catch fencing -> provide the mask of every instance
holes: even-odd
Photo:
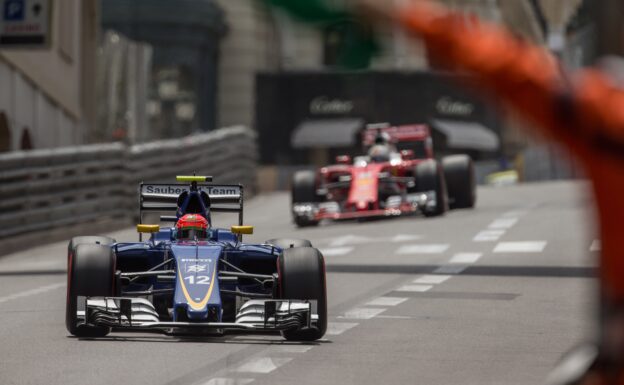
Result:
[[[130,218],[136,216],[138,203],[138,185],[140,181],[159,182],[173,182],[175,175],[185,174],[212,175],[217,183],[240,183],[244,185],[247,195],[255,190],[258,155],[255,132],[245,127],[229,127],[202,134],[193,135],[179,139],[159,141],[129,146],[119,143],[81,146],[64,148],[13,152],[0,155],[0,239],[22,234],[73,225],[117,218]]]

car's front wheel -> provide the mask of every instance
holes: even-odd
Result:
[[[278,259],[279,273],[279,290],[281,299],[289,300],[312,300],[312,313],[318,315],[318,320],[312,328],[297,330],[286,330],[281,333],[287,340],[304,341],[311,341],[321,339],[327,330],[327,302],[325,268],[324,258],[318,249],[310,247],[285,248]]]
[[[319,222],[313,218],[311,214],[307,213],[300,213],[294,211],[295,206],[300,205],[309,205],[320,202],[322,201],[322,197],[317,194],[316,172],[305,170],[296,172],[293,176],[291,189],[291,201],[293,209],[293,219],[297,227],[303,227],[316,226]]]
[[[271,239],[266,241],[265,243],[268,244],[279,247],[283,249],[291,248],[296,247],[312,247],[312,243],[308,240],[304,239],[290,238],[280,238],[276,239]]]
[[[115,254],[109,245],[83,243],[71,248],[68,258],[68,275],[66,305],[66,328],[70,334],[80,337],[101,337],[107,335],[110,331],[110,327],[79,325],[78,311],[85,311],[85,302],[79,301],[79,297],[95,297],[114,296],[115,290]]]

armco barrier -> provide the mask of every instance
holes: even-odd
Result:
[[[137,198],[139,181],[171,182],[176,175],[193,173],[211,175],[220,183],[240,183],[244,185],[247,193],[254,192],[256,183],[257,153],[256,134],[246,127],[231,127],[178,139],[160,141],[130,146],[117,143],[9,153],[0,155],[0,239],[26,233],[97,221],[135,216],[139,197]]]

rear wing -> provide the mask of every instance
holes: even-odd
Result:
[[[369,147],[375,144],[375,138],[380,133],[387,133],[390,137],[391,141],[395,143],[404,142],[409,142],[424,141],[430,138],[430,130],[428,125],[422,124],[392,126],[385,124],[374,124],[367,126],[362,135],[362,142],[365,147]]]
[[[143,213],[147,211],[164,212],[177,212],[177,201],[179,196],[182,192],[191,190],[189,184],[185,183],[145,183],[141,182],[139,186],[139,223],[142,223]],[[239,219],[239,225],[243,226],[244,190],[242,185],[238,184],[226,185],[205,183],[207,184],[197,184],[198,190],[203,191],[208,194],[211,203],[210,208],[210,212],[217,212],[238,213]]]

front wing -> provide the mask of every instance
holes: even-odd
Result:
[[[242,305],[236,317],[236,322],[164,322],[160,320],[154,307],[150,301],[142,298],[107,297],[84,297],[86,311],[77,314],[83,320],[82,324],[90,326],[107,326],[119,331],[157,331],[165,333],[175,333],[176,329],[187,331],[191,329],[201,331],[208,331],[212,330],[218,332],[230,330],[269,332],[288,330],[300,330],[313,327],[318,319],[318,315],[312,313],[312,305],[310,301],[290,300],[249,300]]]
[[[412,194],[408,194],[405,198],[401,197],[391,197],[386,204],[387,207],[383,209],[369,209],[353,211],[344,211],[338,202],[310,203],[294,203],[292,209],[294,216],[304,218],[309,221],[334,220],[344,220],[383,217],[392,217],[415,214],[426,211],[436,206],[436,196],[435,191]]]

